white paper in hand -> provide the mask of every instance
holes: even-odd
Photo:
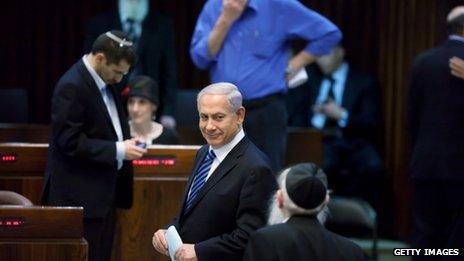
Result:
[[[304,67],[302,68],[296,72],[296,74],[289,80],[288,84],[288,88],[293,89],[291,88],[295,88],[301,85],[307,81],[308,80],[308,76],[306,71]]]
[[[167,230],[165,236],[168,246],[168,252],[171,259],[171,260],[175,261],[175,254],[177,250],[181,247],[183,243],[175,227],[174,226],[170,226]]]

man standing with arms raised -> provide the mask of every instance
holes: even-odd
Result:
[[[286,126],[287,120],[285,98],[287,91],[287,80],[293,77],[298,70],[315,61],[316,57],[329,53],[341,38],[341,34],[337,27],[324,17],[304,6],[298,0],[208,0],[205,5],[198,19],[190,47],[190,53],[193,61],[197,67],[210,70],[211,82],[230,82],[237,85],[244,98],[244,106],[247,110],[247,118],[244,123],[245,131],[252,141],[270,158],[273,169],[277,172],[283,165],[284,154],[286,147]],[[290,41],[300,38],[308,42],[305,48],[290,60]]]

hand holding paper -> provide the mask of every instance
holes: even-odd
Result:
[[[166,237],[165,239],[166,230],[164,229],[158,229],[154,234],[152,239],[152,243],[156,251],[157,251],[162,254],[167,255],[168,255],[168,251]]]
[[[170,226],[167,230],[165,236],[167,242],[168,252],[170,257],[172,261],[176,260],[175,258],[175,254],[177,250],[181,247],[183,243],[175,227],[174,226]]]
[[[308,80],[308,76],[306,71],[304,67],[303,67],[295,73],[295,74],[288,82],[288,88],[293,89],[291,88],[295,88],[301,85],[307,81]]]

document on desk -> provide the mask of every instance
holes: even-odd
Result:
[[[181,247],[183,243],[175,227],[176,226],[170,226],[167,230],[165,236],[168,246],[168,252],[171,260],[175,261],[175,254],[177,250]]]

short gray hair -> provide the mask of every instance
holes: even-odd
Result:
[[[238,89],[234,84],[226,82],[218,82],[220,83],[215,83],[211,84],[204,88],[198,93],[197,98],[197,107],[199,106],[199,102],[201,98],[204,94],[211,94],[226,95],[231,108],[233,112],[237,112],[237,111],[241,106],[242,108],[242,101],[243,99],[241,94]]]

